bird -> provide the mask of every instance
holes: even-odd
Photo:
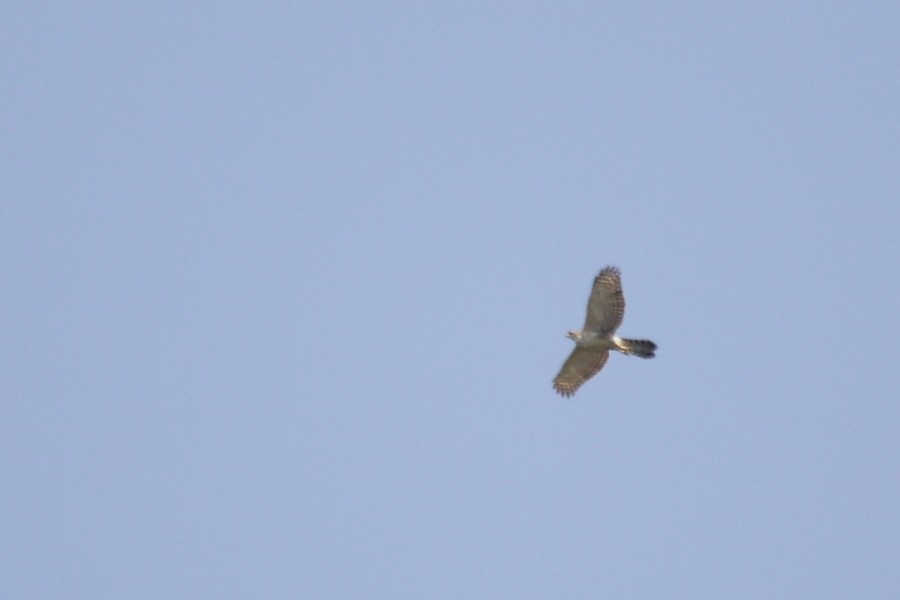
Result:
[[[647,340],[624,339],[614,335],[624,319],[625,301],[621,284],[621,271],[613,266],[607,266],[601,270],[594,280],[587,306],[587,313],[582,331],[569,331],[566,336],[575,342],[575,347],[561,368],[553,383],[555,391],[565,397],[570,397],[587,381],[603,368],[608,359],[610,350],[647,359],[654,357],[657,346],[654,342]]]

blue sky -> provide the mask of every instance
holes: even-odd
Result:
[[[0,9],[2,149],[0,428],[0,598],[900,598],[900,371],[897,360],[900,247],[900,7],[890,2],[622,3],[89,3],[11,3]],[[618,355],[571,400],[555,396],[550,383],[572,346],[563,333],[581,326],[591,279],[607,263],[621,267],[628,307],[621,335],[656,340],[660,351],[652,362]]]

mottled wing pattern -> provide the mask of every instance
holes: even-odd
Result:
[[[605,267],[595,279],[587,308],[587,314],[583,330],[588,331],[595,331],[607,335],[611,335],[618,329],[622,322],[625,310],[625,301],[621,286],[620,271],[614,267]]]
[[[559,373],[554,380],[553,387],[560,394],[567,397],[573,395],[580,386],[600,371],[608,359],[609,351],[604,349],[576,347],[563,365]]]

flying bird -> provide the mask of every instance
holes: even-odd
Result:
[[[634,355],[643,358],[653,358],[657,347],[652,341],[625,339],[614,336],[624,317],[625,303],[621,285],[620,271],[617,267],[608,266],[601,271],[595,279],[588,302],[586,319],[582,331],[568,331],[567,336],[575,342],[576,346],[564,364],[553,382],[554,389],[563,396],[568,397],[573,395],[579,387],[601,370],[607,361],[610,349],[629,355]]]

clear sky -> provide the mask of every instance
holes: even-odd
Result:
[[[900,111],[900,4],[893,2],[472,2],[101,2],[7,2],[0,10],[2,344],[0,348],[0,599],[577,598],[691,599],[900,598]],[[550,383],[572,346],[564,332],[581,327],[591,279],[607,263],[621,267],[628,309],[620,335],[653,339],[660,347],[654,361],[617,355],[570,400],[555,395]]]

